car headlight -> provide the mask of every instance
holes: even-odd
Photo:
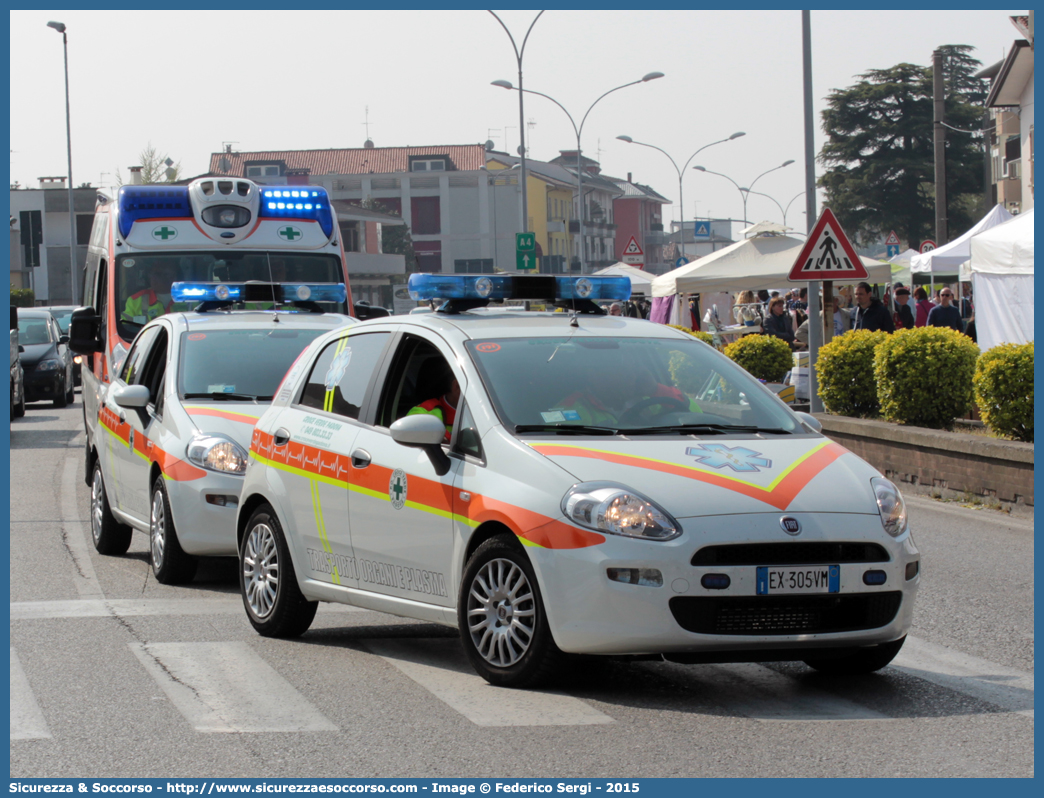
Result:
[[[203,468],[224,473],[245,474],[247,460],[247,453],[237,443],[226,437],[219,435],[198,435],[192,439],[187,448],[187,457],[189,461]]]
[[[680,525],[665,511],[649,499],[635,491],[615,483],[601,482],[575,484],[564,496],[561,503],[563,514],[574,523],[587,528],[607,533],[649,540],[666,541],[678,537],[681,533]]]
[[[908,522],[906,509],[904,500],[900,491],[890,480],[882,477],[873,477],[871,481],[875,494],[883,527],[890,536],[897,537],[906,531]]]
[[[55,371],[62,367],[58,360],[43,360],[37,364],[36,369],[38,371]]]

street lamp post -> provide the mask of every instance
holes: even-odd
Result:
[[[62,34],[63,41],[65,81],[66,118],[67,126],[68,185],[68,194],[70,233],[70,269],[71,303],[77,305],[76,288],[76,233],[73,200],[73,182],[71,158],[71,132],[69,90],[68,53],[66,27],[63,22],[49,21],[46,25]]]
[[[694,152],[680,169],[669,153],[655,145],[633,140],[630,136],[622,135],[616,137],[619,140],[644,146],[657,150],[667,156],[678,173],[680,213],[679,218],[679,229],[680,243],[684,246],[684,212],[683,189],[683,177],[685,172],[695,155],[711,146],[736,139],[745,135],[741,130],[734,133],[727,138],[705,145]]]
[[[621,89],[663,77],[663,72],[650,72],[638,80],[633,81],[614,88],[604,93],[591,104],[585,113],[578,127],[573,117],[563,105],[552,97],[544,93],[513,86],[510,82],[503,80],[493,81],[491,85],[526,93],[531,93],[549,99],[559,107],[566,115],[573,127],[577,138],[577,167],[579,235],[579,242],[581,273],[584,273],[585,263],[585,254],[583,224],[584,209],[582,185],[581,137],[583,127],[590,113],[597,104],[608,95]]]
[[[693,167],[694,170],[723,177],[733,183],[741,194],[743,205],[743,220],[745,224],[749,224],[747,217],[747,202],[748,196],[756,182],[766,175],[772,172],[785,167],[796,162],[793,160],[787,160],[780,165],[764,172],[759,175],[752,181],[748,187],[742,187],[731,178],[724,174],[712,171],[698,165]]]
[[[522,194],[522,233],[528,232],[528,215],[527,192],[526,163],[525,130],[523,95],[522,61],[528,37],[534,26],[544,11],[540,11],[534,19],[526,33],[521,49],[517,46],[511,32],[500,18],[491,9],[489,13],[494,16],[504,29],[510,39],[515,52],[518,68],[520,131],[520,142],[519,151],[521,167],[520,175]]]

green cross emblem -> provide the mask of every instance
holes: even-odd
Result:
[[[279,236],[288,240],[293,241],[304,234],[301,231],[288,225],[287,228],[278,230]]]
[[[394,491],[396,501],[401,501],[403,490],[402,481],[397,479],[393,487],[393,493]]]
[[[405,505],[407,493],[407,480],[405,472],[400,469],[395,469],[391,477],[389,484],[389,498],[394,509],[398,510],[402,509]]]
[[[177,230],[164,225],[164,226],[154,229],[152,233],[153,237],[164,241],[177,236]]]

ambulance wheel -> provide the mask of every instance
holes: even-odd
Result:
[[[91,485],[91,525],[93,542],[96,550],[103,555],[121,555],[126,553],[131,543],[132,527],[119,523],[112,514],[105,490],[100,463],[95,462]]]
[[[521,688],[535,687],[558,676],[566,659],[553,640],[532,566],[514,536],[505,534],[487,540],[478,547],[465,567],[458,598],[458,621],[461,639],[467,657],[478,674],[492,685]]]
[[[838,657],[818,659],[806,659],[805,664],[825,674],[844,676],[867,674],[881,669],[888,665],[900,651],[906,639],[905,636],[897,640],[870,648],[853,648],[849,654]]]
[[[56,408],[65,408],[69,403],[65,380],[63,379],[58,391],[53,400],[53,406]]]
[[[298,637],[309,629],[317,610],[318,602],[306,600],[300,590],[283,531],[273,509],[264,503],[251,514],[240,548],[239,571],[241,592],[249,621],[258,633],[267,637]]]
[[[153,484],[150,521],[150,555],[153,572],[157,580],[162,584],[173,585],[189,582],[194,578],[197,567],[197,559],[185,553],[179,543],[162,474]]]
[[[69,383],[67,387],[67,391],[65,397],[67,404],[73,404],[75,401],[75,387],[73,383]]]

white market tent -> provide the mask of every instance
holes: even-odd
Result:
[[[1025,343],[1034,340],[1034,240],[1033,209],[974,237],[970,240],[970,256],[972,279],[976,305],[976,327],[979,346],[984,351],[1003,343]]]
[[[975,225],[961,236],[945,245],[925,253],[917,255],[911,259],[910,265],[912,273],[946,273],[955,274],[959,272],[959,267],[970,258],[970,242],[973,237],[1013,218],[1008,211],[998,204]]]
[[[912,275],[910,267],[912,258],[919,254],[915,249],[908,249],[901,253],[887,260],[891,266],[891,274],[893,283],[899,281],[908,287],[912,281]]]
[[[631,279],[632,294],[641,294],[647,297],[651,297],[651,284],[655,276],[633,265],[618,262],[593,273],[593,276],[625,276]]]
[[[652,281],[652,297],[663,297],[681,294],[725,292],[734,293],[744,290],[780,289],[790,285],[788,277],[804,241],[786,236],[772,235],[745,239],[658,277]],[[869,258],[860,258],[869,273],[869,283],[886,283],[891,281],[890,264]]]

